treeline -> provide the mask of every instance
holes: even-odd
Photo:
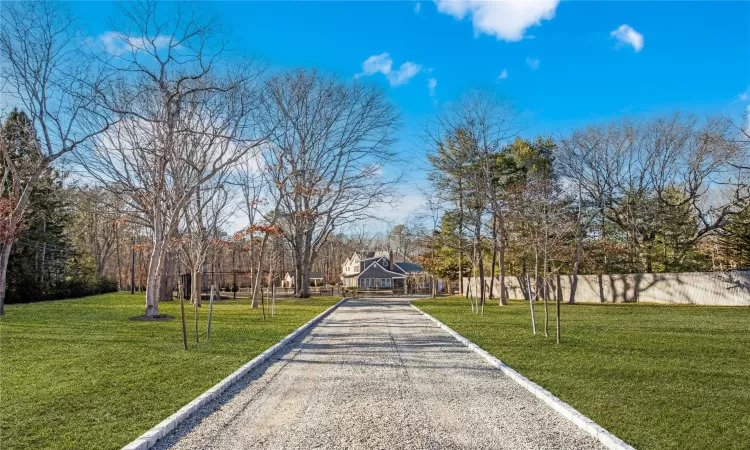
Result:
[[[10,254],[7,278],[7,303],[25,302],[76,297],[113,291],[117,288],[113,280],[105,277],[98,271],[92,255],[82,243],[80,231],[83,217],[76,206],[78,202],[78,193],[64,185],[65,174],[53,168],[48,168],[40,175],[29,202],[29,211]],[[30,121],[26,114],[13,109],[4,123],[0,123],[4,141],[8,147],[8,157],[14,161],[16,171],[7,175],[6,183],[12,184],[16,178],[27,179],[29,170],[37,164],[38,155],[34,150],[34,137],[29,133]]]
[[[699,118],[678,113],[643,121],[625,119],[613,123],[582,128],[560,138],[540,136],[529,140],[518,136],[522,128],[512,107],[489,92],[474,92],[463,97],[435,120],[429,132],[431,179],[443,216],[421,257],[429,271],[449,280],[470,276],[499,278],[501,284],[507,275],[530,275],[535,296],[545,295],[546,280],[559,273],[574,274],[574,283],[568,298],[574,302],[577,274],[702,271],[750,268],[750,140],[746,130],[724,117]],[[503,289],[500,301],[505,302]]]
[[[56,281],[75,279],[84,270],[72,264],[82,258],[93,280],[111,279],[122,288],[129,282],[145,290],[145,315],[159,316],[159,302],[171,298],[177,273],[192,274],[192,303],[199,306],[205,272],[243,272],[252,279],[254,308],[258,305],[259,286],[282,270],[293,270],[297,297],[309,297],[310,271],[317,267],[330,274],[341,269],[328,262],[321,264],[322,254],[338,260],[330,246],[342,228],[368,216],[378,205],[392,201],[396,186],[380,169],[396,158],[391,146],[400,117],[379,87],[307,69],[268,73],[265,62],[235,52],[231,37],[223,31],[220,21],[201,5],[145,1],[123,3],[113,19],[113,30],[103,39],[81,37],[79,23],[62,2],[26,2],[2,3],[4,22],[0,35],[4,99],[28,116],[23,131],[27,152],[14,153],[12,139],[0,139],[2,191],[0,207],[0,315],[3,309],[12,254],[23,252],[27,244],[57,246]],[[62,160],[75,174],[75,199],[62,212],[70,213],[72,222],[56,216],[41,221],[43,231],[59,227],[60,239],[31,235],[35,205]],[[40,260],[52,271],[47,251],[35,252],[29,265],[13,259],[25,287],[36,274],[30,268]],[[238,234],[225,235],[238,222],[245,225]],[[62,192],[66,183],[56,180]],[[135,276],[130,276],[136,256]]]

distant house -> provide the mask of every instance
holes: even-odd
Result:
[[[295,287],[295,270],[289,270],[284,273],[284,277],[282,279],[282,287]],[[314,272],[310,271],[310,280],[311,284],[315,286],[319,286],[323,284],[323,276],[321,272]]]
[[[419,264],[408,262],[393,262],[392,252],[380,251],[378,252],[356,252],[343,263],[341,277],[343,285],[347,287],[391,289],[395,290],[404,289],[406,285],[406,280],[413,274],[425,272]]]

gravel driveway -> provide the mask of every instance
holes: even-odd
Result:
[[[258,368],[159,442],[156,448],[213,449],[268,448],[275,449],[342,448],[351,449],[433,448],[530,449],[553,448],[603,448],[596,440],[572,424],[411,308],[406,300],[380,299],[357,299],[347,301],[274,361]]]

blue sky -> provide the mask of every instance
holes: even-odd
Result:
[[[384,69],[391,60],[389,76],[381,72],[359,77],[380,84],[402,113],[404,125],[398,146],[401,151],[418,158],[424,155],[416,137],[427,119],[462,92],[475,87],[495,87],[500,94],[514,102],[528,125],[526,134],[547,133],[557,135],[588,124],[614,120],[625,115],[644,117],[679,110],[701,114],[720,112],[737,114],[748,108],[750,89],[750,2],[678,2],[614,1],[594,2],[545,0],[523,3],[511,13],[506,6],[465,0],[457,2],[394,2],[212,2],[205,7],[216,12],[233,33],[238,50],[267,59],[273,70],[294,67],[318,67],[349,79],[363,72],[363,62],[374,56],[372,67]],[[109,30],[109,16],[117,10],[113,4],[104,2],[74,3],[74,10],[83,17],[88,35],[97,36]],[[429,79],[435,80],[432,93]],[[415,175],[415,184],[424,177]]]

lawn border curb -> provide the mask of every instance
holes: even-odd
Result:
[[[122,448],[122,450],[147,450],[154,446],[158,440],[167,435],[196,411],[215,399],[228,388],[258,366],[262,364],[280,350],[287,346],[301,334],[314,326],[350,298],[345,297],[300,327],[244,365],[167,418]]]
[[[634,448],[590,419],[537,384],[522,375],[483,349],[437,319],[410,302],[411,307],[420,312],[457,340],[472,350],[502,372],[566,418],[598,440],[606,447],[611,450],[635,450]]]

